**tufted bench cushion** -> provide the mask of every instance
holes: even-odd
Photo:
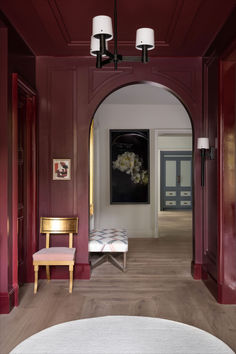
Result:
[[[89,252],[127,252],[128,250],[128,240],[127,231],[124,229],[107,228],[103,229],[95,229],[91,230],[89,240]]]

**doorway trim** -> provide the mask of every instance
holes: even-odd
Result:
[[[27,239],[27,245],[26,268],[27,270],[26,281],[29,282],[33,281],[33,277],[32,254],[36,251],[37,231],[37,224],[36,220],[37,206],[36,167],[36,91],[29,86],[17,73],[13,73],[12,76],[12,172],[12,218],[11,222],[12,236],[12,283],[14,294],[14,306],[18,306],[19,302],[18,266],[18,213],[18,90],[21,89],[26,96],[26,136],[27,144],[30,148],[27,151],[27,180],[26,189],[27,209],[26,213],[27,217],[27,235],[31,235]]]
[[[135,66],[134,71],[131,75],[121,75],[100,85],[99,91],[93,90],[94,93],[89,107],[88,114],[89,121],[88,124],[88,129],[97,110],[106,97],[117,90],[127,85],[140,84],[144,84],[148,83],[154,86],[162,87],[172,93],[184,106],[189,116],[192,128],[193,150],[193,179],[194,183],[193,198],[193,246],[192,253],[191,272],[194,279],[202,279],[203,247],[202,233],[203,231],[203,215],[197,211],[202,210],[203,198],[202,189],[200,185],[201,162],[200,155],[195,147],[197,137],[201,135],[204,129],[203,124],[203,120],[198,118],[202,116],[201,106],[202,100],[202,95],[198,89],[198,85],[202,78],[202,71],[201,66],[198,61],[193,65],[183,67],[183,62],[179,68],[179,63],[175,64],[181,74],[179,80],[175,79],[171,71],[163,75],[161,71],[162,63],[158,72],[150,71],[147,65],[142,72],[138,74]],[[183,86],[185,76],[181,73],[191,73],[195,73],[193,77],[196,84],[194,90],[192,85],[190,88],[188,85]],[[88,221],[88,230],[89,228],[89,219]],[[185,61],[188,65],[188,60]],[[95,74],[96,70],[92,73]]]
[[[176,136],[176,134],[183,136],[187,135],[185,136],[191,135],[192,137],[192,148],[191,150],[193,155],[194,149],[194,142],[193,129],[164,129],[160,128],[155,130],[155,149],[156,153],[155,164],[155,174],[157,177],[155,180],[155,215],[158,215],[160,208],[161,203],[160,198],[161,189],[160,182],[160,152],[162,151],[159,147],[158,142],[158,138],[162,136],[168,135],[169,136]],[[158,226],[156,222],[155,227],[155,234],[157,238],[158,236]],[[194,164],[192,164],[192,169],[193,183],[194,181]],[[194,182],[193,184],[193,196],[194,194]],[[171,148],[170,150],[174,151],[175,149]],[[192,211],[193,213],[193,209],[194,201],[192,207]],[[189,116],[189,113],[186,109],[186,111]],[[169,149],[165,148],[166,152]],[[186,149],[180,149],[183,151]],[[189,151],[189,148],[185,150]],[[184,105],[185,109],[187,108]],[[179,150],[179,147],[178,149],[175,150]],[[193,229],[193,224],[192,227]]]
[[[192,192],[193,188],[192,183],[192,151],[190,150],[174,149],[168,150],[160,150],[160,199],[161,199],[160,203],[160,207],[161,211],[168,210],[181,210],[192,209]],[[181,163],[182,160],[186,160],[191,162],[190,175],[191,186],[186,188],[188,193],[190,192],[189,198],[188,202],[191,202],[190,207],[181,207],[180,194],[176,193],[176,190],[173,191],[177,194],[174,194],[175,197],[174,200],[176,203],[174,208],[169,208],[165,206],[165,202],[169,201],[173,203],[173,198],[171,194],[166,201],[166,188],[168,188],[165,183],[165,178],[166,174],[165,167],[165,163],[167,159],[171,160],[173,158],[176,163],[176,177],[177,179],[178,166],[178,161]],[[175,155],[174,158],[169,156],[171,155]],[[177,190],[177,182],[175,187]],[[172,193],[172,190],[167,191]],[[180,164],[179,167],[180,169]],[[180,175],[180,170],[179,173]]]
[[[140,84],[155,86],[167,91],[168,92],[178,99],[179,103],[183,106],[185,110],[190,122],[191,128],[164,128],[152,129],[150,136],[150,149],[151,145],[155,152],[154,157],[154,166],[153,168],[154,174],[157,178],[154,179],[154,205],[153,212],[156,217],[160,209],[160,158],[159,154],[160,150],[158,147],[158,137],[165,135],[174,135],[172,136],[181,135],[191,135],[192,139],[192,148],[191,146],[192,157],[194,154],[194,123],[193,119],[191,115],[191,111],[188,107],[184,102],[183,98],[177,95],[176,91],[175,91],[170,88],[152,80],[153,81],[139,81],[129,82],[118,87],[112,90],[106,95],[105,95],[97,105],[92,115],[90,120],[89,131],[89,138],[90,140],[91,128],[97,111],[107,97],[108,97],[113,93],[125,87]],[[194,181],[194,170],[195,166],[192,162],[192,209],[193,221],[192,226],[193,234],[192,241],[193,255],[195,250],[194,223]],[[154,238],[158,238],[159,235],[158,230],[158,217],[155,218],[156,221],[154,225],[154,233],[153,231]],[[193,256],[192,265],[192,274],[195,279],[195,268],[193,270],[194,258]],[[91,223],[90,216],[88,222],[88,229],[90,229]],[[90,187],[89,189],[89,201],[90,199]],[[89,176],[90,174],[90,166],[89,168]],[[191,151],[187,148],[186,151]],[[182,148],[183,152],[185,149]]]

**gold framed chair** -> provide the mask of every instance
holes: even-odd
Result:
[[[38,284],[38,272],[39,266],[46,266],[46,271],[47,279],[50,280],[50,266],[55,265],[65,265],[69,266],[69,293],[72,293],[73,281],[73,270],[75,259],[75,253],[76,249],[72,247],[73,245],[73,234],[78,234],[78,217],[40,217],[40,234],[46,234],[46,247],[33,254],[33,263],[35,275],[34,290],[34,294],[38,293],[37,292]],[[63,234],[69,234],[69,247],[50,247],[50,234],[60,235]]]

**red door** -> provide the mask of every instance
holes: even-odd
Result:
[[[13,125],[12,129],[13,133],[12,166],[12,222],[13,244],[13,287],[15,295],[15,306],[18,306],[18,287],[26,282],[32,282],[34,277],[33,274],[32,255],[36,250],[36,241],[37,237],[36,220],[37,207],[36,198],[36,104],[35,106],[36,93],[19,78],[17,74],[13,74],[12,87],[12,109]]]
[[[27,176],[26,165],[25,161],[27,145],[26,138],[26,97],[23,93],[19,92],[18,95],[18,214],[17,220],[18,242],[18,277],[19,285],[25,284],[26,278],[26,267],[27,245],[27,232],[26,223],[27,219],[26,210],[27,206],[26,189],[27,182],[26,180]]]

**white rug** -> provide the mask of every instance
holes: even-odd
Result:
[[[75,354],[176,354],[233,354],[234,352],[223,342],[209,333],[194,327],[177,322],[156,318],[129,316],[109,316],[96,318],[85,319],[63,323],[44,330],[30,337],[18,345],[10,354]]]

